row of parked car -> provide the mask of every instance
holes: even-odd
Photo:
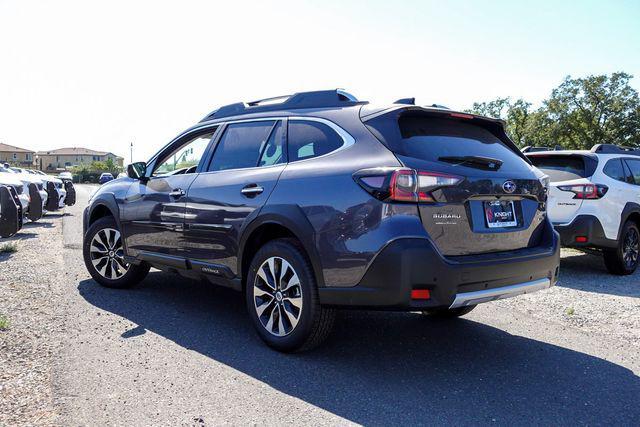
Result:
[[[36,222],[48,212],[55,211],[67,205],[75,204],[75,191],[70,175],[63,175],[59,178],[46,174],[42,171],[13,167],[8,164],[2,164],[0,168],[0,238],[9,237],[17,233],[22,227],[25,220]]]

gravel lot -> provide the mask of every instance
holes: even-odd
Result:
[[[340,315],[334,333],[323,347],[304,355],[282,355],[265,348],[255,335],[238,294],[154,271],[141,286],[125,292],[98,287],[88,276],[81,258],[81,211],[92,188],[78,185],[78,205],[66,209],[66,216],[45,217],[41,224],[26,227],[18,236],[19,252],[0,256],[0,313],[10,318],[10,330],[0,332],[0,425],[132,425],[303,424],[325,425],[348,424],[597,424],[640,425],[640,356],[640,273],[625,278],[608,276],[599,257],[564,250],[560,285],[548,291],[483,305],[457,322],[437,322],[412,313],[345,312]]]
[[[53,404],[52,381],[52,364],[59,350],[58,340],[64,325],[64,316],[59,311],[56,303],[63,290],[60,279],[64,277],[62,251],[62,231],[60,214],[50,214],[36,223],[27,223],[15,237],[1,240],[17,242],[17,252],[12,254],[0,254],[0,313],[6,316],[10,323],[9,329],[0,332],[0,425],[36,424],[41,425],[57,425],[57,415]]]

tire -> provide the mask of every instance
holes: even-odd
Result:
[[[629,275],[635,272],[638,266],[640,247],[640,233],[636,224],[631,221],[627,221],[624,225],[621,232],[618,247],[614,250],[610,250],[604,251],[604,262],[607,269],[611,274],[620,275]]]
[[[101,285],[110,288],[126,288],[131,287],[143,280],[149,271],[149,267],[145,262],[139,265],[127,264],[123,258],[122,242],[119,229],[113,217],[108,216],[99,219],[89,227],[84,238],[83,247],[83,256],[86,267],[93,279]]]
[[[317,346],[327,338],[333,326],[336,311],[320,306],[316,281],[311,264],[303,249],[296,239],[274,239],[265,244],[255,255],[250,265],[245,288],[246,305],[250,317],[261,339],[270,347],[281,352],[297,352],[309,350]],[[280,280],[273,279],[280,276]]]
[[[465,315],[472,311],[477,305],[469,305],[471,306],[460,307],[451,309],[447,308],[429,309],[422,311],[422,314],[427,315],[430,317],[443,319],[460,317]]]

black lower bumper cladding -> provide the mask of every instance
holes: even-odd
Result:
[[[57,211],[59,208],[59,195],[57,191],[53,182],[49,181],[47,184],[46,189],[48,196],[48,198],[46,207],[48,211]]]
[[[29,206],[29,210],[27,216],[31,221],[36,221],[43,217],[43,210],[42,197],[35,183],[30,183],[28,187],[29,191],[30,201]]]
[[[72,182],[70,181],[64,181],[64,184],[66,192],[65,205],[70,206],[74,205],[76,202],[76,192]]]
[[[4,238],[9,237],[17,233],[22,227],[22,207],[16,191],[13,187],[0,185],[0,237]]]
[[[616,239],[608,239],[605,234],[602,224],[597,217],[590,215],[578,215],[570,224],[562,225],[555,225],[555,229],[560,233],[562,245],[568,247],[591,247],[607,249],[612,249],[617,247],[618,243]]]
[[[488,295],[495,289],[493,300],[502,296],[500,290],[508,290],[512,287],[522,287],[523,292],[550,286],[556,282],[559,269],[559,239],[548,224],[549,230],[539,247],[500,253],[446,258],[441,256],[429,240],[412,238],[400,239],[390,243],[375,259],[358,285],[348,288],[326,287],[319,289],[321,304],[333,306],[343,306],[404,311],[455,306],[456,297],[467,295]],[[412,290],[428,290],[430,298],[422,300],[411,299]],[[508,293],[515,294],[519,291],[515,289]]]

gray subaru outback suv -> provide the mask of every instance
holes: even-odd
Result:
[[[91,276],[103,286],[125,288],[142,281],[151,266],[241,291],[258,334],[270,346],[281,351],[301,351],[317,345],[329,334],[337,308],[362,308],[421,312],[428,316],[455,317],[468,313],[479,303],[540,290],[553,285],[557,281],[559,260],[558,237],[545,214],[548,182],[506,135],[502,122],[437,106],[417,107],[411,98],[376,107],[338,89],[228,105],[215,111],[171,141],[148,161],[129,165],[128,176],[104,184],[91,199],[84,215],[84,259]]]

